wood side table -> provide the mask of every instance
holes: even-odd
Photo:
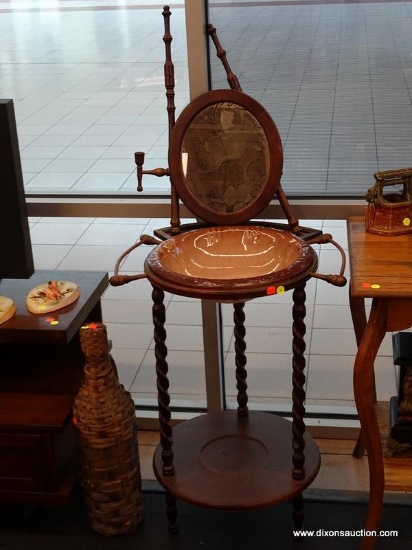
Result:
[[[350,217],[347,222],[351,281],[350,280],[350,307],[358,348],[354,366],[354,394],[361,427],[361,434],[354,451],[354,456],[360,458],[366,449],[368,458],[370,481],[369,505],[365,525],[365,530],[378,531],[382,513],[384,487],[385,483],[382,448],[375,407],[376,400],[374,366],[375,359],[386,332],[399,331],[412,327],[412,235],[405,235],[390,237],[365,232],[364,217]],[[362,550],[374,548],[376,537],[364,537],[361,546]],[[371,310],[368,319],[365,310],[365,298],[372,298]]]
[[[84,359],[80,346],[78,332],[81,326],[89,321],[102,321],[100,298],[108,285],[108,274],[103,272],[63,271],[37,271],[29,280],[3,280],[0,284],[0,295],[8,296],[16,303],[17,313],[0,327],[0,502],[6,503],[65,504],[68,500],[79,470],[79,463],[72,417],[72,404],[83,379]],[[67,280],[78,284],[80,295],[78,301],[49,315],[35,315],[27,311],[25,303],[28,294],[35,286],[52,279]]]

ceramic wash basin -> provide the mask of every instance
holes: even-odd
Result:
[[[317,257],[312,248],[290,232],[267,227],[246,225],[202,228],[175,236],[162,243],[148,255],[145,264],[145,272],[150,281],[156,286],[173,293],[213,299],[222,298],[230,301],[229,294],[241,294],[243,299],[274,293],[280,293],[305,278],[317,268]]]

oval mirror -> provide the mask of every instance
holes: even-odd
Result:
[[[194,100],[182,111],[171,133],[169,152],[169,165],[171,180],[181,200],[194,215],[204,221],[215,224],[237,224],[246,222],[260,214],[273,198],[279,186],[282,172],[283,157],[281,140],[276,126],[269,114],[259,103],[245,93],[233,90],[215,90],[204,94]]]

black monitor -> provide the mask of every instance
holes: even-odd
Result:
[[[28,278],[34,273],[34,267],[25,196],[18,140],[15,117],[13,99],[0,99],[0,280],[7,278],[15,279]]]

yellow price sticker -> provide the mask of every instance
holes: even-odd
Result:
[[[403,225],[405,226],[409,226],[411,222],[410,218],[407,217],[403,219]]]

